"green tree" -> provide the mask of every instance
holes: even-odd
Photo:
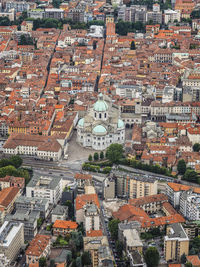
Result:
[[[198,176],[198,174],[193,170],[189,169],[188,168],[183,176],[183,179],[191,182],[195,182],[193,183],[197,182]]]
[[[146,252],[144,257],[147,265],[147,267],[157,267],[159,263],[159,253],[157,249],[155,248],[157,247],[149,247]]]
[[[186,260],[186,256],[184,252],[181,256],[181,263],[184,264],[185,264],[187,259]]]
[[[130,48],[131,50],[135,50],[136,49],[135,44],[135,42],[133,40],[131,43],[131,47]]]
[[[117,240],[116,243],[116,249],[117,253],[119,256],[121,258],[123,254],[123,243],[121,241]]]
[[[193,151],[195,152],[199,152],[200,150],[200,144],[199,143],[195,143],[193,146]]]
[[[23,161],[21,157],[17,155],[13,156],[11,156],[10,159],[12,165],[16,168],[18,168],[22,165]]]
[[[120,144],[111,144],[107,149],[107,157],[110,161],[110,162],[114,163],[118,163],[121,158],[122,158],[123,154],[123,146]]]
[[[68,214],[69,218],[72,218],[74,215],[74,210],[72,202],[69,200],[68,199],[65,203],[65,207],[66,205],[68,208]]]
[[[109,221],[109,225],[108,223],[109,230],[111,234],[112,239],[117,240],[118,238],[118,224],[121,222],[117,219],[111,219],[113,220]]]
[[[102,150],[100,153],[100,159],[103,160],[104,158],[104,152]]]
[[[92,155],[90,154],[88,157],[88,161],[90,161],[91,163],[92,159]]]
[[[61,3],[60,0],[53,0],[53,2],[52,3],[54,8],[59,8]]]
[[[96,152],[95,151],[93,158],[94,156],[94,161],[98,161],[99,159],[99,154]]]
[[[47,261],[45,257],[41,257],[39,260],[39,267],[43,267],[47,266]]]
[[[185,267],[193,267],[192,263],[191,262],[187,262],[185,265]]]
[[[41,217],[37,219],[37,228],[39,229],[41,226],[43,222],[43,217],[42,219]]]
[[[84,251],[81,257],[82,263],[83,266],[87,265],[91,265],[92,261],[91,263],[91,255],[89,251]]]
[[[184,174],[186,171],[186,164],[184,160],[182,159],[178,161],[177,169],[179,174],[184,175]]]

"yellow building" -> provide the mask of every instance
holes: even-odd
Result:
[[[166,234],[167,234],[164,239],[164,246],[165,260],[167,261],[171,260],[174,261],[179,261],[184,252],[187,257],[189,250],[189,239],[184,229],[181,224],[172,224],[167,227]]]

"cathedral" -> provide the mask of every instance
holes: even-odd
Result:
[[[110,144],[114,143],[123,144],[125,141],[125,127],[123,122],[120,118],[120,111],[119,107],[112,103],[112,101],[107,95],[99,94],[97,102],[88,110],[87,115],[79,120],[77,127],[77,142],[84,147],[91,148],[95,150],[105,150]]]

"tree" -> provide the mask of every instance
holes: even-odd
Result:
[[[192,263],[191,262],[187,262],[185,265],[185,267],[193,267]]]
[[[112,219],[109,223],[108,225],[109,229],[109,230],[111,234],[112,239],[117,240],[118,238],[118,225],[120,221],[117,219]]]
[[[17,155],[13,156],[10,158],[10,160],[12,165],[16,168],[18,168],[22,165],[23,161],[21,157]]]
[[[155,248],[157,247],[149,247],[146,252],[144,257],[147,265],[147,267],[157,267],[159,263],[159,253],[157,249]]]
[[[52,3],[54,8],[59,8],[61,3],[60,0],[53,0],[53,2]]]
[[[200,150],[200,144],[199,143],[195,143],[193,146],[193,151],[195,152],[199,152]]]
[[[197,182],[198,175],[197,174],[194,170],[189,169],[188,168],[183,176],[183,179],[191,182],[195,182],[193,183]]]
[[[81,257],[82,264],[83,266],[87,265],[91,265],[91,255],[89,251],[84,251]]]
[[[121,158],[122,158],[123,154],[123,146],[120,144],[111,144],[107,149],[107,158],[113,163],[118,163]]]
[[[96,151],[94,154],[94,161],[98,161],[99,159],[99,155]]]
[[[121,241],[117,240],[116,243],[116,249],[117,253],[119,256],[121,258],[123,254],[123,243]]]
[[[102,150],[100,153],[100,159],[103,160],[104,158],[104,152]]]
[[[186,260],[186,256],[184,252],[181,256],[181,263],[184,264],[185,264],[187,259]]]
[[[184,174],[186,171],[186,164],[184,160],[182,159],[178,161],[177,169],[179,174],[184,175]]]
[[[68,208],[68,214],[69,218],[72,218],[74,215],[74,210],[72,202],[69,200],[68,199],[65,203],[65,207],[66,205]]]
[[[45,257],[41,257],[39,260],[39,267],[43,267],[47,266],[47,262]]]
[[[133,40],[131,43],[131,48],[129,49],[134,50],[136,49],[135,44],[135,42]]]
[[[90,154],[88,157],[88,161],[90,161],[91,163],[92,159],[92,155]]]

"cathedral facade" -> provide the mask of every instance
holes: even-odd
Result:
[[[93,107],[89,109],[87,115],[79,120],[77,127],[77,142],[84,147],[91,148],[95,150],[105,150],[110,144],[114,143],[123,144],[125,141],[125,127],[123,122],[120,118],[120,111],[119,107],[112,103],[112,100],[107,96],[99,94],[97,102],[93,106]]]

